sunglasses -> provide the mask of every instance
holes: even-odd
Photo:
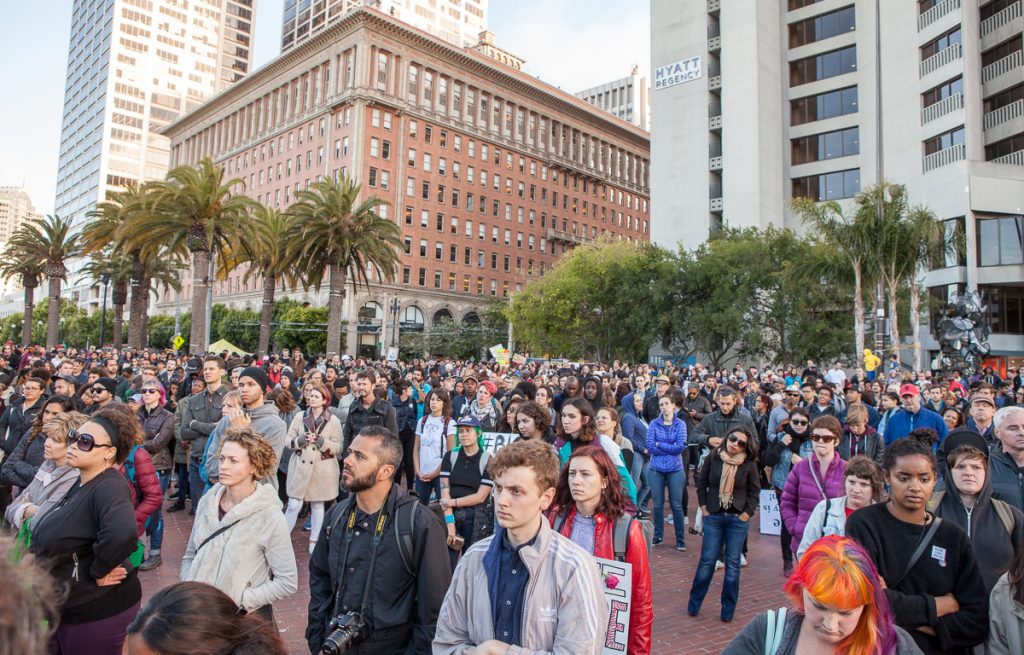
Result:
[[[149,388],[145,389],[141,389],[141,393],[146,394],[155,394],[159,393],[157,389]]]
[[[791,424],[797,426],[804,426],[808,425],[808,421],[795,420],[791,420]]]
[[[106,392],[108,390],[104,387],[101,386],[90,388],[90,392],[94,394],[98,394]]]
[[[834,435],[828,434],[827,435],[815,433],[811,435],[811,441],[818,443],[828,443],[833,441],[836,439]]]
[[[730,435],[728,438],[728,442],[737,444],[746,449],[747,444],[747,440],[738,438],[734,435]]]
[[[78,450],[82,452],[88,452],[92,451],[94,447],[98,446],[102,447],[117,448],[112,444],[97,444],[93,435],[86,433],[82,433],[75,429],[71,429],[68,433],[67,441],[69,445],[73,444],[77,445]]]

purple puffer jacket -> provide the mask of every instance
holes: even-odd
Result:
[[[793,538],[792,547],[795,553],[802,539],[804,529],[811,514],[818,503],[826,498],[838,498],[845,494],[845,483],[844,474],[846,462],[836,455],[828,468],[824,479],[820,479],[820,465],[814,453],[810,458],[799,462],[791,471],[787,478],[780,503],[780,511],[784,524]],[[815,481],[816,475],[826,495],[822,495]],[[811,469],[812,463],[815,468]]]

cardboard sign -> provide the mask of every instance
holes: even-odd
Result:
[[[596,558],[604,585],[604,591],[609,610],[609,618],[602,649],[603,655],[622,655],[627,653],[632,585],[632,567],[629,563],[600,558]]]
[[[502,344],[497,344],[489,349],[490,353],[495,359],[499,366],[505,367],[509,366],[510,360],[510,351]]]
[[[774,490],[760,490],[760,497],[759,513],[760,517],[760,532],[764,534],[780,536],[782,522],[777,498]]]
[[[386,360],[389,362],[396,362],[398,359],[399,351],[397,347],[390,347],[387,349]]]
[[[493,455],[499,450],[517,439],[519,435],[515,433],[482,432],[482,436],[484,440],[484,449]]]

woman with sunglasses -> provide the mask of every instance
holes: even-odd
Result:
[[[777,501],[781,503],[781,497],[789,474],[795,464],[810,456],[812,449],[809,412],[806,408],[793,407],[789,410],[788,417],[779,422],[780,431],[773,435],[769,432],[769,446],[762,458],[762,464],[771,471],[769,476]],[[793,555],[792,536],[783,522],[781,526],[780,540],[783,562],[783,573],[788,577],[793,571]],[[794,402],[792,393],[799,397],[799,391],[787,390],[787,402]]]
[[[75,402],[66,396],[54,396],[47,399],[41,410],[33,421],[31,430],[18,444],[10,455],[3,462],[0,472],[0,485],[13,486],[23,490],[30,485],[44,460],[45,440],[43,429],[46,423],[58,415],[74,410]]]
[[[138,534],[131,494],[117,467],[125,462],[138,437],[140,427],[133,414],[106,408],[99,411],[78,429],[69,431],[67,463],[79,471],[79,477],[62,501],[32,523],[31,551],[47,564],[52,577],[67,590],[60,609],[59,625],[51,641],[50,655],[117,655],[121,653],[127,627],[139,610],[142,595],[138,575],[128,561],[138,544]]]
[[[740,557],[747,534],[750,520],[759,505],[760,479],[757,462],[757,440],[752,431],[743,425],[731,430],[718,447],[711,451],[698,472],[696,488],[701,511],[704,517],[701,556],[690,591],[687,613],[691,616],[697,616],[710,585],[723,544],[725,548],[725,571],[721,599],[721,620],[726,623],[732,620],[738,599],[740,571]]]
[[[20,530],[25,521],[38,519],[61,500],[78,478],[78,470],[67,464],[68,438],[69,430],[77,429],[87,420],[87,416],[78,412],[70,411],[59,414],[45,424],[39,437],[44,445],[44,460],[31,481],[22,492],[6,510],[5,518],[15,529]]]
[[[142,426],[144,438],[142,446],[149,453],[161,491],[161,499],[166,492],[170,481],[173,462],[169,449],[169,445],[174,436],[174,416],[164,406],[165,400],[163,387],[159,382],[146,380],[141,387],[142,404],[136,415]],[[161,552],[163,533],[162,501],[149,518],[145,531],[149,539],[150,552],[148,558],[138,567],[143,571],[150,570],[162,565]]]
[[[788,477],[780,501],[780,513],[783,521],[792,537],[791,545],[795,552],[802,540],[804,529],[811,514],[820,501],[842,496],[845,489],[845,472],[846,462],[840,458],[837,449],[843,430],[841,423],[833,416],[820,416],[811,423],[811,439],[813,451],[810,457],[797,463]]]

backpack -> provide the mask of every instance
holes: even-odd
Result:
[[[447,431],[453,419],[450,416],[445,419],[442,429],[441,449],[442,459],[447,449]],[[419,425],[416,431],[417,434],[422,434],[425,427],[426,422],[430,415],[424,415],[419,421]],[[451,463],[454,465],[454,458]]]
[[[653,523],[648,520],[640,520],[623,513],[616,521],[613,532],[613,548],[615,561],[624,562],[628,550],[630,529],[633,522],[636,521],[640,524],[648,549],[649,558],[653,547]],[[560,534],[568,513],[562,512],[557,515],[554,524],[553,529]]]
[[[396,544],[406,572],[409,576],[416,576],[415,565],[416,561],[415,544],[414,540],[417,508],[421,504],[417,498],[406,498],[405,502],[396,507],[394,519]],[[333,533],[342,517],[347,517],[355,501],[355,495],[350,495],[335,511],[334,517],[325,532],[328,544]]]
[[[479,469],[481,477],[485,477],[489,460],[491,455],[488,451],[481,449],[481,456],[479,462]],[[462,451],[455,451],[454,449],[448,452],[449,460],[449,464],[452,469],[456,464],[458,453]]]
[[[1009,505],[1003,501],[995,498],[991,498],[993,508],[1004,527],[1012,539],[1014,535],[1015,525],[1015,520]],[[934,492],[931,499],[927,502],[926,507],[927,511],[934,514],[945,495],[945,488]]]
[[[781,645],[781,641],[784,633],[787,616],[787,607],[782,607],[776,612],[772,610],[767,610],[766,632],[764,650],[765,655],[776,655]]]
[[[124,463],[125,470],[127,475],[127,479],[132,487],[133,501],[134,508],[137,508],[144,495],[141,488],[136,479],[136,470],[134,458],[137,450],[143,446],[137,445],[131,449],[128,457]],[[152,514],[146,518],[144,525],[148,528]]]

